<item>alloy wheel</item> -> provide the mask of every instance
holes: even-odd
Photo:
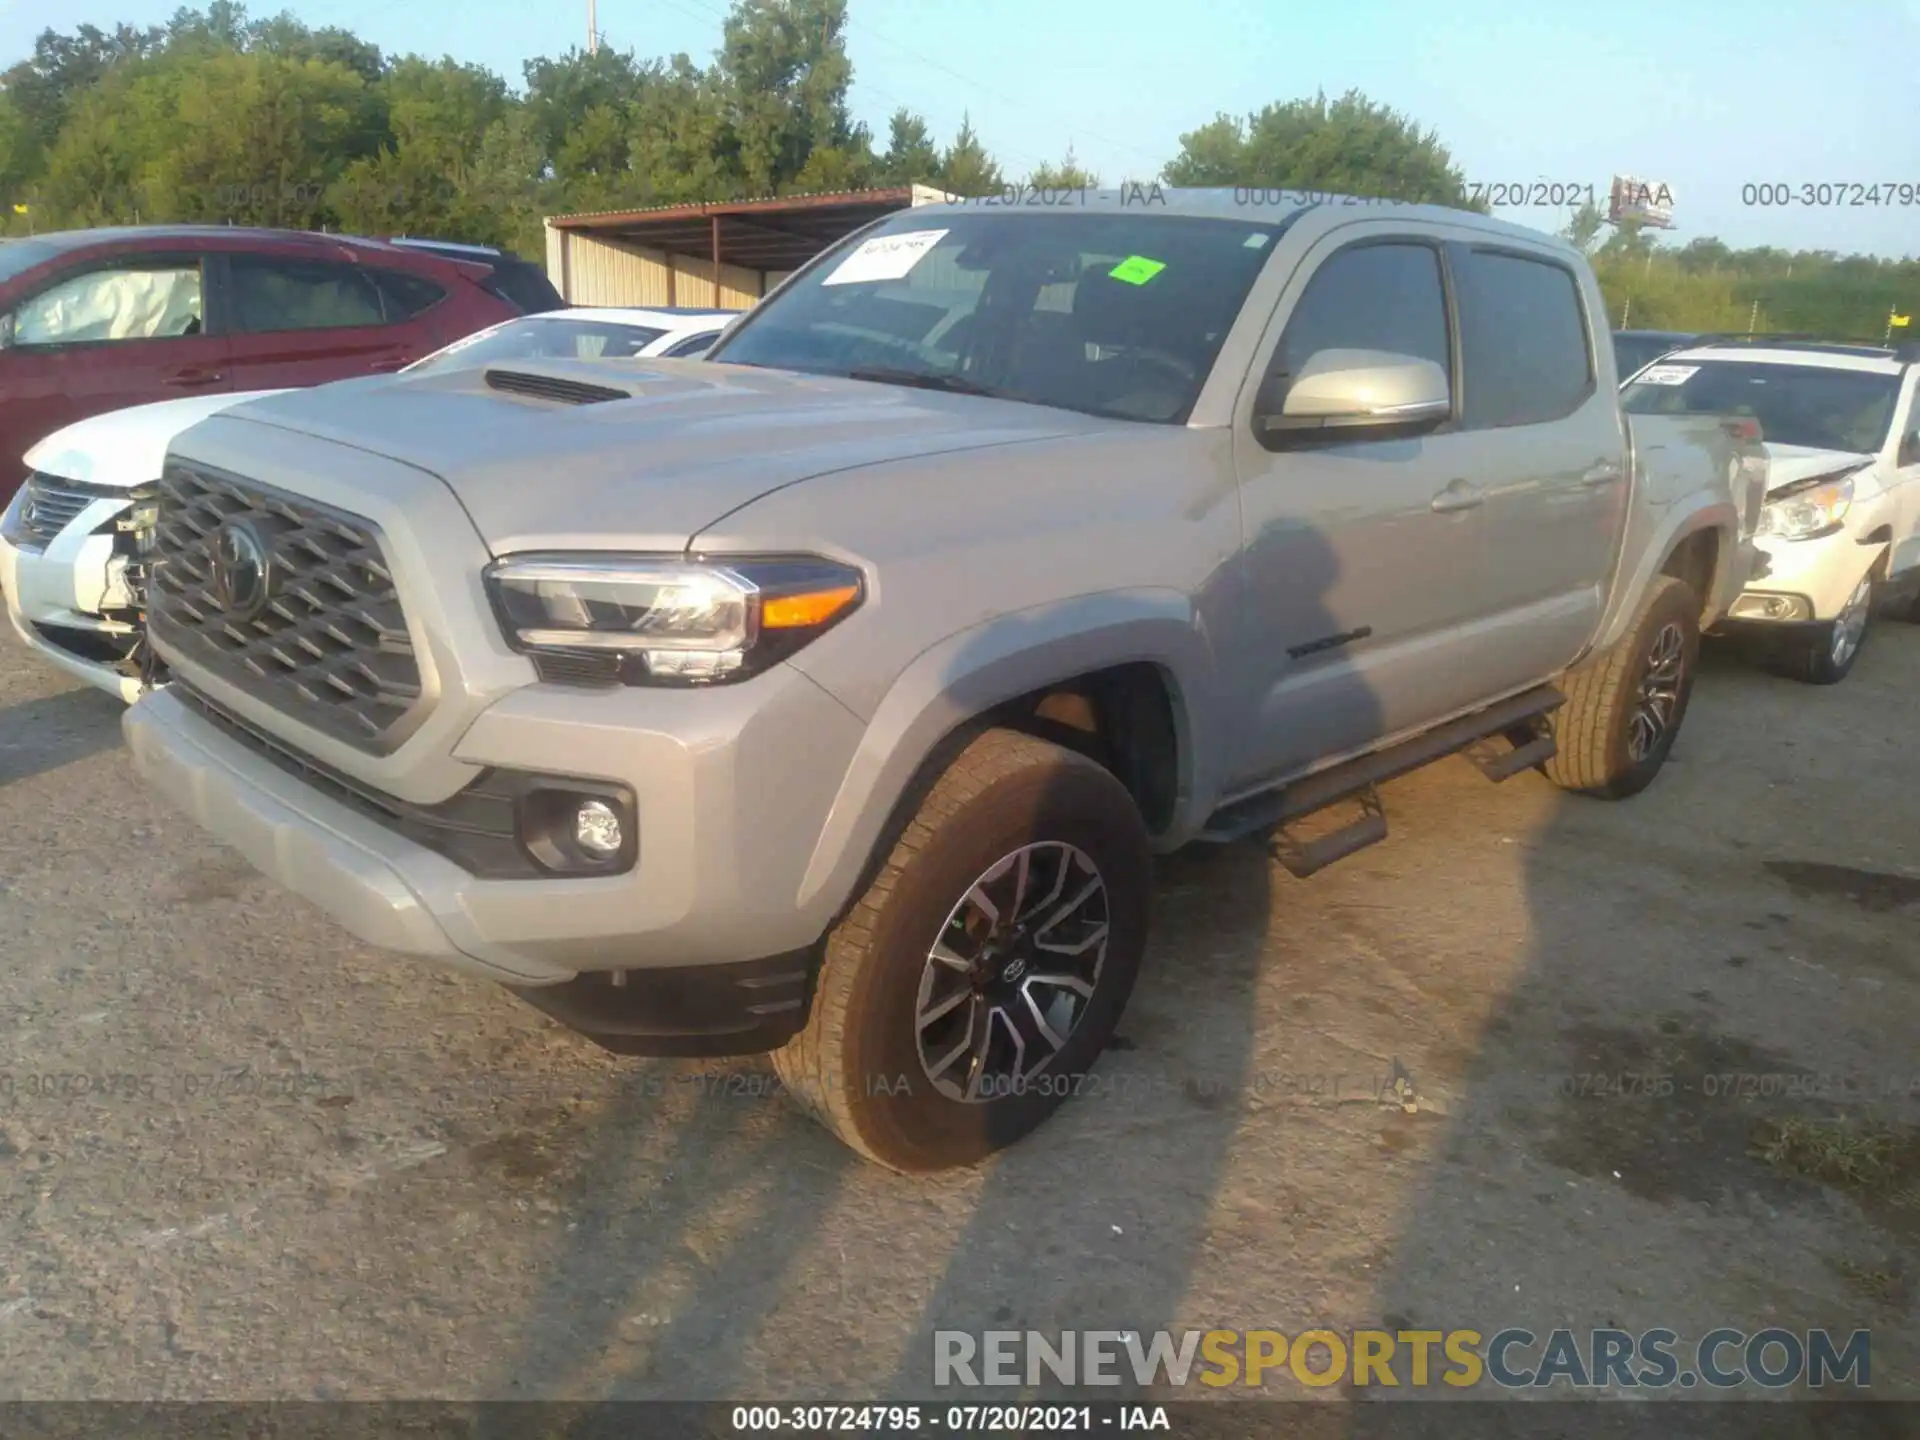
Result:
[[[1670,622],[1658,632],[1650,648],[1647,664],[1639,685],[1628,733],[1628,751],[1630,759],[1637,764],[1647,759],[1670,732],[1677,716],[1684,678],[1686,642],[1680,626]]]
[[[1830,645],[1830,659],[1836,670],[1846,666],[1858,650],[1867,628],[1872,600],[1872,577],[1863,577],[1835,622]]]
[[[916,1008],[916,1041],[923,1070],[938,1090],[954,1100],[979,1103],[1018,1094],[1057,1057],[1093,1002],[1107,953],[1110,913],[1106,881],[1085,851],[1064,842],[1042,841],[1022,846],[985,870],[952,908],[923,966]]]

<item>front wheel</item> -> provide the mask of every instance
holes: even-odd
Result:
[[[1628,634],[1613,648],[1584,662],[1561,680],[1566,702],[1552,718],[1558,753],[1541,768],[1561,788],[1604,798],[1625,798],[1643,791],[1656,777],[1671,752],[1690,699],[1698,656],[1700,602],[1688,585],[1676,577],[1660,576],[1654,581]]]
[[[1864,645],[1877,600],[1876,575],[1870,571],[1859,582],[1830,628],[1805,639],[1791,642],[1781,655],[1781,667],[1785,673],[1806,683],[1824,685],[1837,684],[1849,675]]]
[[[1017,732],[995,729],[975,738],[937,780],[865,893],[828,938],[808,1022],[771,1060],[791,1097],[853,1149],[888,1168],[912,1174],[974,1164],[1031,1132],[1080,1087],[1120,1020],[1145,950],[1152,865],[1146,828],[1130,794],[1110,772],[1074,752]]]

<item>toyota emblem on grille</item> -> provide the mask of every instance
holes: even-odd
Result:
[[[268,544],[257,528],[245,520],[228,521],[215,532],[212,548],[211,579],[214,596],[232,619],[243,621],[253,619],[264,610],[270,597],[271,565]]]

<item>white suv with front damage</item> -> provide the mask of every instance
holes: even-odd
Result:
[[[1745,415],[1758,423],[1767,457],[1766,501],[1756,528],[1756,554],[1747,585],[1717,629],[1757,640],[1785,671],[1810,683],[1834,684],[1850,673],[1876,614],[1920,623],[1920,348],[1755,338],[1719,341],[1672,353],[1636,375],[1623,391],[1623,407],[1630,415]]]
[[[23,456],[29,479],[0,515],[0,584],[8,621],[26,646],[74,677],[130,703],[159,678],[144,642],[144,561],[140,539],[154,512],[140,492],[158,483],[168,446],[176,437],[211,416],[285,391],[274,389],[195,396],[144,404],[89,417],[49,435]],[[551,358],[695,359],[713,344],[738,311],[581,307],[520,315],[471,334],[413,363],[404,373],[424,374],[513,360]],[[364,377],[334,383],[364,384]]]

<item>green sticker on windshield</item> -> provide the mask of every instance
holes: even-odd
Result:
[[[1144,285],[1166,268],[1165,263],[1137,255],[1130,255],[1109,272],[1110,278],[1134,285]]]

